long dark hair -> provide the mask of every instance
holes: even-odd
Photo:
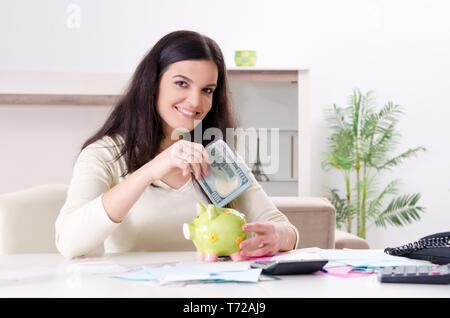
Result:
[[[216,42],[208,37],[192,31],[175,31],[161,38],[145,56],[138,66],[126,92],[120,99],[102,127],[82,145],[81,150],[105,136],[113,137],[118,134],[125,140],[117,159],[124,155],[127,169],[123,176],[130,174],[154,158],[158,153],[161,142],[165,136],[162,127],[162,121],[156,109],[158,86],[161,78],[168,66],[176,62],[186,60],[211,60],[217,65],[218,71],[217,86],[213,94],[212,108],[202,121],[202,137],[205,130],[211,127],[215,127],[221,130],[224,140],[226,140],[226,128],[237,128],[237,120],[232,107],[230,98],[225,63],[222,52]],[[211,141],[202,139],[202,143],[205,147]],[[189,133],[192,141],[193,131]]]

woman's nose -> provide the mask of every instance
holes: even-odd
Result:
[[[193,108],[200,108],[201,106],[201,96],[200,92],[198,92],[194,90],[192,90],[189,95],[187,99],[190,103]]]

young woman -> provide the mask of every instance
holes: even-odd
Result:
[[[59,251],[67,258],[82,256],[92,252],[163,251],[194,250],[194,244],[183,237],[182,224],[191,222],[195,216],[197,203],[210,204],[208,198],[193,178],[199,179],[202,173],[208,176],[209,158],[204,146],[212,140],[205,140],[200,143],[172,138],[172,132],[182,129],[192,135],[195,129],[201,127],[202,131],[215,126],[226,138],[227,128],[236,128],[232,107],[229,101],[225,62],[221,50],[215,42],[207,37],[191,31],[177,31],[164,36],[147,54],[136,69],[128,89],[100,130],[85,142],[75,164],[67,198],[56,221],[56,244]],[[251,237],[241,243],[241,259],[254,256],[272,255],[280,251],[291,250],[297,246],[298,231],[274,205],[258,183],[240,156],[235,153],[253,180],[253,185],[228,205],[245,214],[247,222],[243,231],[252,232]]]

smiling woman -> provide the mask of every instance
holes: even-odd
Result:
[[[84,143],[75,165],[66,201],[56,221],[56,245],[60,252],[68,258],[84,255],[100,249],[106,252],[192,250],[193,246],[183,237],[182,224],[190,222],[195,215],[197,202],[206,205],[210,203],[200,186],[192,178],[200,179],[201,174],[209,175],[209,157],[204,147],[212,140],[203,140],[199,143],[173,138],[174,131],[180,130],[191,136],[198,125],[202,137],[207,129],[214,128],[221,132],[224,140],[228,140],[226,132],[233,132],[237,125],[229,99],[225,64],[221,50],[212,39],[191,31],[177,31],[162,37],[138,65],[128,89],[100,130]],[[254,223],[246,224],[245,231],[258,233],[258,237],[241,242],[241,248],[261,247],[248,251],[243,251],[242,256],[260,256],[294,248],[298,242],[298,231],[275,206],[258,183],[245,163],[241,162],[253,180],[253,185],[231,203],[235,209],[246,214],[246,220]]]
[[[187,131],[192,131],[195,127],[194,119],[197,124],[206,117],[212,106],[214,89],[216,85],[218,73],[216,64],[212,61],[206,60],[186,60],[171,64],[161,78],[158,93],[158,98],[157,109],[163,121],[163,127],[164,135],[168,138],[171,136],[174,129],[183,129]],[[170,144],[169,139],[165,144]]]

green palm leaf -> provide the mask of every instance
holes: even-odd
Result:
[[[393,199],[384,211],[377,216],[374,223],[378,226],[386,227],[387,223],[388,224],[396,226],[401,226],[412,223],[414,221],[420,220],[420,216],[419,212],[424,212],[425,208],[416,205],[421,196],[418,192],[414,194],[409,194],[403,195]]]
[[[395,157],[388,160],[381,165],[376,167],[377,170],[387,169],[389,168],[397,165],[402,161],[413,156],[416,156],[419,151],[427,151],[425,150],[427,149],[422,146],[417,147],[412,149],[409,149],[401,154]]]
[[[381,192],[378,196],[369,203],[368,214],[371,217],[375,217],[380,214],[383,204],[383,199],[388,195],[394,195],[398,193],[398,185],[400,185],[401,181],[399,180],[392,180]]]

